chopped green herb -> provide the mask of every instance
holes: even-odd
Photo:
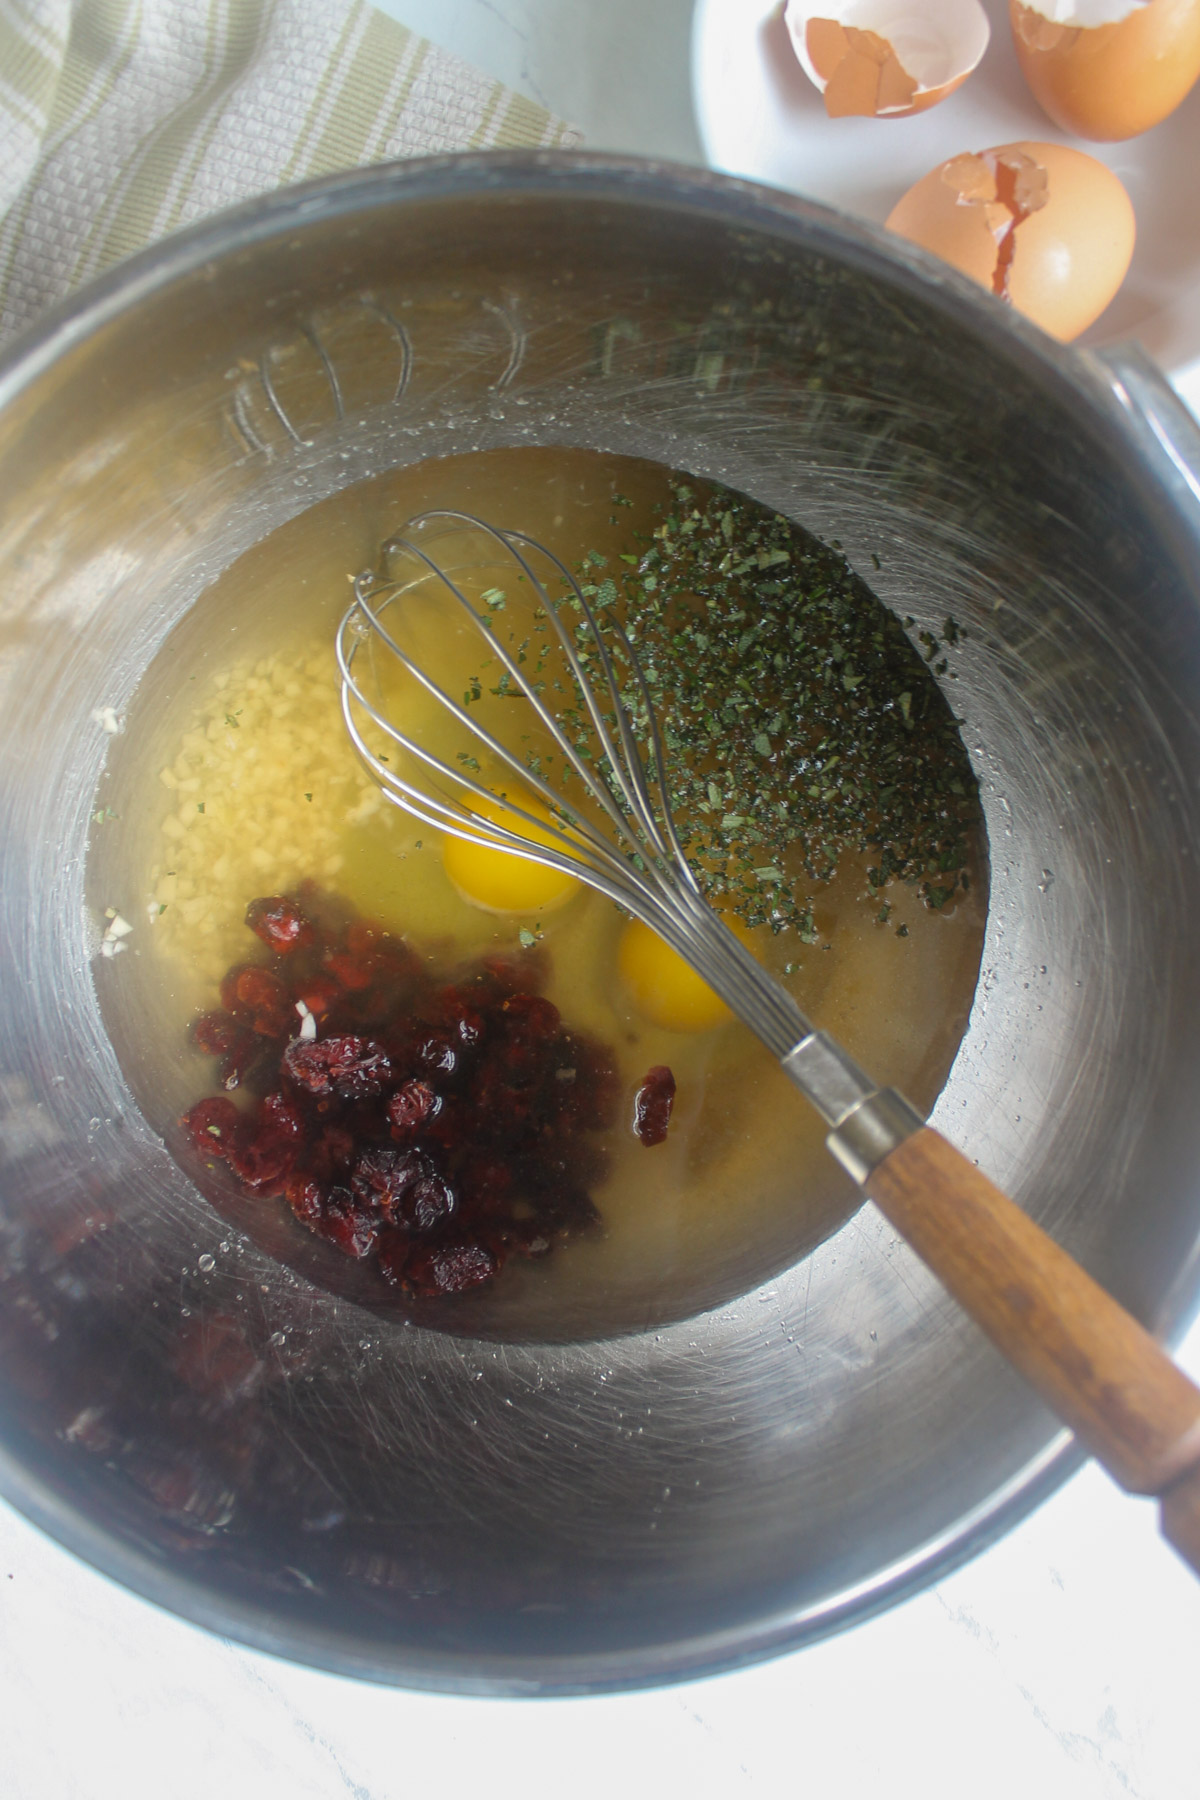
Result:
[[[827,881],[845,854],[872,853],[871,892],[896,879],[914,886],[928,905],[939,909],[966,886],[969,837],[980,815],[976,784],[951,710],[930,672],[948,673],[943,648],[955,646],[963,633],[948,619],[941,639],[919,630],[920,651],[839,555],[786,518],[717,486],[704,495],[678,485],[673,509],[589,596],[602,619],[607,612],[623,624],[636,651],[669,756],[670,798],[697,876],[710,895],[727,897],[745,923],[793,929],[805,943],[815,941],[811,884]],[[648,747],[644,703],[632,680],[623,694],[640,741]],[[582,709],[561,714],[580,751],[592,733]],[[584,669],[598,674],[595,646],[581,630],[576,644]],[[588,551],[583,569],[602,567],[604,559]]]

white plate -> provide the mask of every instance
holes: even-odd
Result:
[[[1200,86],[1165,123],[1139,138],[1116,144],[1095,144],[1068,137],[1041,112],[1021,77],[1012,45],[1006,0],[983,0],[992,26],[992,40],[979,68],[956,94],[923,114],[907,119],[832,119],[794,56],[782,17],[782,0],[697,0],[693,20],[693,91],[697,119],[707,159],[717,169],[765,182],[880,223],[910,185],[950,155],[1021,139],[1071,143],[1110,165],[1131,194],[1138,222],[1138,240],[1131,269],[1118,296],[1080,342],[1097,344],[1135,335],[1190,398],[1200,387]]]

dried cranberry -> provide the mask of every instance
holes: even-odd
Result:
[[[545,1043],[524,1035],[511,1034],[504,1042],[498,1058],[498,1064],[508,1085],[514,1088],[530,1088],[543,1082],[547,1069],[547,1051]]]
[[[473,1049],[482,1039],[485,1028],[483,1015],[460,990],[452,986],[442,990],[438,997],[438,1011],[440,1019],[454,1041],[464,1049]]]
[[[418,1068],[428,1074],[447,1080],[453,1077],[458,1067],[460,1052],[445,1034],[432,1031],[423,1031],[418,1033],[412,1047],[414,1059]]]
[[[219,991],[222,1008],[231,1013],[237,1012],[244,1015],[245,1007],[239,1007],[237,989],[239,980],[247,965],[239,964],[231,967],[220,982]]]
[[[308,1158],[312,1173],[322,1180],[330,1181],[347,1173],[354,1159],[356,1147],[354,1133],[343,1126],[326,1123],[310,1145]]]
[[[310,1174],[292,1173],[286,1180],[284,1194],[291,1209],[298,1220],[315,1230],[324,1212],[325,1191],[321,1184]]]
[[[441,1098],[429,1083],[413,1078],[403,1084],[391,1097],[387,1106],[387,1114],[394,1136],[399,1138],[413,1135],[442,1108]]]
[[[286,955],[313,944],[315,937],[313,925],[295,902],[286,896],[276,895],[253,900],[247,909],[245,923],[278,955]]]
[[[237,998],[254,1013],[254,1030],[263,1033],[264,1037],[276,1037],[289,1030],[295,1021],[295,1007],[291,1002],[291,996],[279,977],[273,975],[269,968],[246,968],[237,981]]]
[[[533,1119],[534,1097],[531,1091],[514,1088],[507,1079],[505,1068],[492,1064],[482,1070],[474,1085],[472,1096],[476,1110],[476,1130],[481,1139],[492,1144],[514,1145],[529,1135]]]
[[[675,1077],[669,1067],[658,1065],[648,1071],[635,1096],[633,1128],[635,1134],[645,1146],[650,1147],[664,1142],[666,1138],[676,1089]]]
[[[456,1193],[423,1152],[414,1148],[401,1150],[390,1146],[379,1146],[363,1152],[355,1163],[351,1183],[353,1195],[360,1206],[377,1210],[390,1222],[421,1235],[429,1234],[447,1224],[457,1210],[458,1201]]]
[[[294,1007],[280,978],[261,965],[243,965],[230,971],[221,984],[221,1000],[226,1009],[238,1019],[249,1021],[254,1030],[265,1036],[285,1036],[295,1022]]]
[[[190,1135],[196,1148],[203,1153],[224,1158],[241,1124],[243,1116],[233,1102],[223,1097],[215,1096],[200,1100],[183,1117],[181,1122]]]
[[[351,1178],[351,1190],[358,1204],[380,1211],[390,1220],[397,1221],[404,1196],[416,1181],[432,1172],[432,1165],[422,1151],[414,1148],[400,1149],[386,1144],[365,1149],[355,1161]]]
[[[282,1064],[288,1077],[306,1092],[319,1097],[336,1096],[343,1099],[368,1098],[381,1093],[391,1078],[392,1070],[388,1055],[378,1043],[362,1037],[348,1035],[314,1040],[295,1039],[287,1044]]]
[[[370,987],[378,968],[377,958],[371,953],[356,955],[344,950],[326,952],[324,966],[343,989],[352,992],[362,992]]]
[[[249,1027],[242,1030],[234,1047],[218,1066],[218,1078],[221,1086],[227,1091],[233,1091],[243,1086],[254,1085],[259,1077],[266,1073],[269,1081],[277,1076],[277,1047]]]
[[[519,992],[504,1000],[500,1008],[506,1023],[517,1032],[534,1042],[545,1043],[553,1039],[559,1031],[561,1018],[558,1008],[543,997],[526,992]]]
[[[204,1053],[221,1058],[217,1075],[221,1086],[230,1091],[240,1086],[257,1063],[264,1049],[262,1037],[249,1025],[240,1022],[224,1011],[215,1011],[200,1016],[192,1026],[192,1042]]]
[[[396,993],[400,985],[410,988],[415,984],[425,985],[425,977],[421,961],[408,944],[381,926],[359,921],[350,926],[346,935],[346,949],[352,956],[371,959],[374,965],[377,984],[381,993]]]
[[[589,1191],[604,1174],[605,1152],[593,1134],[613,1119],[621,1086],[607,1051],[563,1030],[557,1008],[539,992],[547,969],[540,955],[488,958],[439,988],[406,943],[374,923],[350,917],[344,904],[306,884],[297,897],[269,896],[250,907],[247,921],[273,950],[294,962],[281,981],[277,965],[239,964],[222,983],[222,1011],[205,1015],[193,1029],[194,1041],[220,1059],[221,1078],[252,1085],[263,1096],[252,1116],[219,1099],[203,1103],[183,1120],[193,1142],[211,1155],[223,1156],[244,1185],[257,1193],[282,1192],[296,1218],[350,1256],[375,1258],[385,1278],[414,1295],[450,1295],[492,1280],[508,1253],[534,1258],[596,1219]],[[320,1021],[321,1038],[298,1038],[297,1004]]]
[[[304,1120],[299,1108],[282,1093],[274,1092],[266,1095],[260,1104],[257,1123],[260,1134],[289,1141],[297,1141],[303,1136],[305,1127]]]
[[[536,948],[523,953],[519,959],[497,954],[484,957],[482,965],[482,981],[500,999],[523,992],[532,994],[545,982],[547,964],[544,953]]]
[[[404,1195],[403,1210],[404,1221],[414,1233],[423,1236],[430,1235],[446,1226],[459,1210],[458,1194],[446,1179],[436,1172],[420,1177]]]
[[[199,1050],[211,1056],[220,1057],[227,1056],[246,1035],[245,1028],[228,1012],[217,1010],[200,1015],[193,1023],[191,1030],[192,1041]]]
[[[296,1157],[296,1148],[279,1139],[248,1134],[236,1137],[227,1154],[229,1166],[243,1184],[258,1194],[281,1193]]]
[[[476,1121],[474,1111],[469,1101],[458,1095],[443,1096],[437,1094],[435,1108],[419,1128],[419,1142],[452,1151],[473,1139],[476,1134]],[[393,1127],[391,1136],[399,1142],[409,1141],[413,1133]]]
[[[464,1171],[460,1181],[465,1203],[469,1203],[471,1209],[483,1212],[495,1212],[505,1207],[511,1198],[514,1182],[512,1167],[508,1162],[496,1159],[484,1160],[473,1158]]]
[[[358,1259],[368,1257],[375,1247],[381,1228],[380,1216],[371,1214],[356,1204],[353,1197],[344,1187],[334,1187],[328,1194],[315,1229],[345,1254]]]
[[[417,1248],[409,1254],[403,1269],[403,1286],[424,1298],[463,1292],[489,1282],[499,1270],[500,1260],[492,1250],[479,1242],[463,1241]]]

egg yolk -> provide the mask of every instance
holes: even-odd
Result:
[[[446,834],[443,843],[443,864],[449,879],[467,902],[489,911],[521,913],[548,910],[563,904],[581,885],[575,877],[518,854],[509,853],[478,842]],[[535,842],[553,846],[553,837],[514,815],[502,800],[478,803],[475,810],[481,815]],[[526,795],[516,801],[526,812],[550,824],[550,814],[544,806]]]
[[[702,1032],[729,1021],[733,1016],[723,999],[661,938],[641,921],[631,920],[622,931],[617,954],[619,975],[640,1013],[656,1026],[679,1032]],[[750,933],[737,921],[727,917],[724,922],[743,943],[750,944]]]

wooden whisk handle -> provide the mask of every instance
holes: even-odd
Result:
[[[928,1126],[905,1140],[876,1167],[864,1183],[867,1193],[962,1306],[1120,1484],[1130,1491],[1161,1496],[1160,1521],[1165,1537],[1200,1574],[1200,1390],[1180,1371],[1147,1331],[961,1153]]]

